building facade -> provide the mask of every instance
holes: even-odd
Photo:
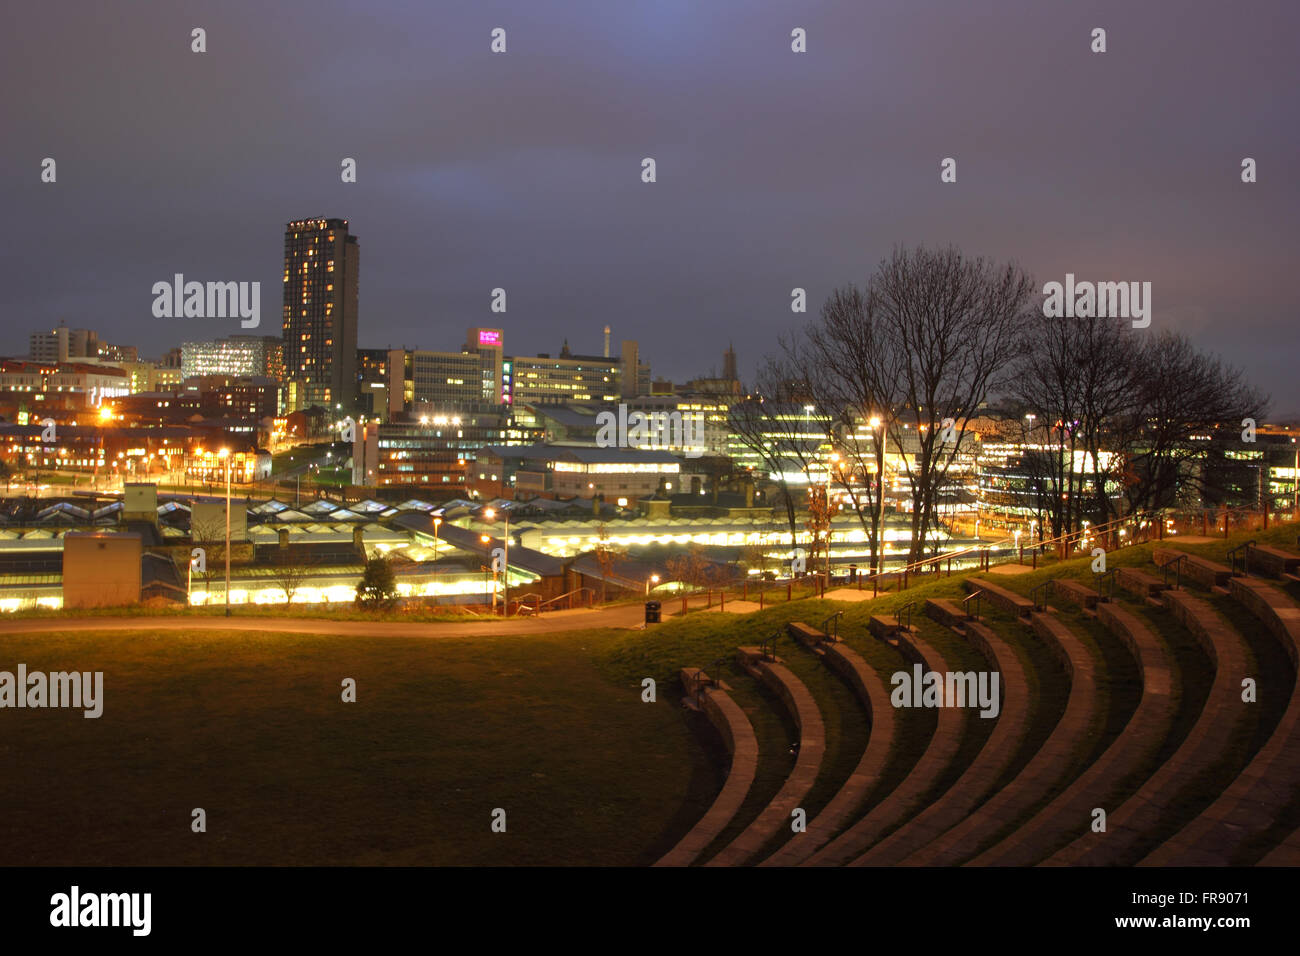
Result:
[[[283,324],[284,363],[293,410],[315,404],[352,410],[356,404],[359,247],[357,237],[350,234],[347,219],[308,219],[288,222],[285,230]]]

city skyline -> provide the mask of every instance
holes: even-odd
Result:
[[[1291,223],[1299,196],[1283,165],[1297,152],[1294,125],[1280,122],[1296,74],[1277,25],[1300,16],[1287,6],[1222,33],[1211,3],[1188,4],[1174,44],[1159,13],[1106,4],[1066,19],[1019,3],[997,21],[922,4],[878,18],[866,11],[754,9],[706,23],[576,5],[563,11],[439,11],[429,30],[343,11],[305,21],[278,10],[255,35],[226,25],[246,12],[238,4],[211,16],[207,53],[189,51],[189,23],[180,13],[137,21],[131,12],[92,31],[69,31],[59,10],[24,11],[25,46],[0,66],[8,80],[66,48],[38,110],[9,98],[3,110],[14,141],[42,145],[4,158],[6,196],[26,239],[6,258],[2,353],[22,356],[29,332],[59,323],[96,329],[109,341],[179,343],[196,337],[193,321],[152,317],[150,286],[173,275],[262,283],[261,329],[213,328],[207,338],[247,331],[273,334],[283,223],[306,216],[345,217],[367,246],[359,293],[359,347],[454,348],[466,326],[504,327],[518,354],[556,351],[566,337],[575,352],[598,355],[604,324],[620,339],[638,339],[656,374],[678,381],[707,372],[739,330],[742,379],[800,317],[790,313],[791,289],[806,288],[810,314],[836,286],[862,281],[895,244],[954,243],[971,253],[1018,260],[1042,284],[1072,273],[1083,279],[1152,282],[1154,328],[1175,328],[1244,370],[1273,398],[1271,418],[1300,414],[1289,363],[1300,343],[1290,266],[1300,248]],[[306,82],[316,57],[345,39],[357,52],[347,76]],[[1110,49],[1094,55],[1086,39],[1094,19],[1109,29]],[[137,104],[130,117],[106,124],[105,96]],[[491,54],[489,33],[499,22],[510,33],[507,53]],[[1240,182],[1243,156],[1258,162],[1258,183]],[[509,290],[507,313],[490,312],[492,289]],[[808,53],[790,51],[791,28],[807,30]],[[940,161],[957,158],[957,182],[940,182]],[[41,182],[41,160],[58,160],[57,182]],[[656,158],[657,182],[641,182],[641,161]],[[339,164],[356,159],[356,183],[342,182]],[[53,209],[76,209],[76,231]],[[521,76],[533,77],[529,96],[516,95]],[[242,104],[235,125],[228,121],[231,96]],[[396,41],[402,54],[370,54]]]

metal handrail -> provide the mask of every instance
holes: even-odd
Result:
[[[875,573],[863,576],[863,580],[881,579],[887,574],[895,575],[923,568],[927,565],[941,562],[1003,548],[1016,546],[1017,538],[1013,535],[992,542],[953,551],[945,552],[887,571],[883,568]],[[1082,531],[1074,531],[1033,543],[1033,548],[1044,548],[1050,545],[1065,543],[1132,524],[1133,516],[1117,518],[1099,525],[1093,525]]]
[[[1119,568],[1113,567],[1103,572],[1094,572],[1094,584],[1100,601],[1102,594],[1101,582],[1108,582],[1105,598],[1107,602],[1113,602],[1114,598],[1114,591],[1117,573]]]
[[[534,609],[534,612],[540,614],[543,609],[548,605],[584,592],[590,592],[594,596],[594,589],[589,587],[580,587],[550,599],[538,603]],[[531,592],[524,597],[533,596]]]
[[[1256,539],[1251,539],[1241,544],[1228,550],[1226,555],[1230,561],[1230,565],[1233,576],[1236,576],[1237,553],[1241,551],[1242,559],[1242,575],[1249,575],[1248,562],[1250,549],[1257,546]]]
[[[844,611],[836,611],[827,617],[822,623],[820,630],[825,634],[832,637],[838,637],[838,630],[839,618],[843,616]],[[826,625],[834,623],[834,630],[828,630]]]
[[[1030,593],[1031,600],[1033,601],[1033,608],[1035,611],[1047,609],[1046,596],[1046,590],[1050,588],[1053,580],[1046,580],[1033,587]],[[1037,596],[1039,591],[1044,591],[1044,599],[1040,601]]]
[[[975,600],[975,611],[973,615],[967,609],[966,613],[969,620],[979,620],[979,614],[980,600],[984,593],[983,588],[978,588],[961,600],[964,608],[971,600]]]
[[[776,657],[775,650],[778,637],[780,636],[780,632],[776,632],[768,639],[763,640],[760,644],[760,650],[765,660],[774,661]]]
[[[915,606],[916,601],[908,601],[895,613],[895,620],[899,622],[902,629],[907,630],[910,634],[911,630],[911,618],[912,610]],[[903,614],[906,613],[906,623],[902,623]]]
[[[1182,564],[1188,556],[1187,554],[1179,554],[1178,556],[1161,564],[1157,563],[1157,567],[1162,570],[1163,583],[1168,587],[1168,570],[1171,566],[1175,569],[1176,579],[1174,590],[1181,590],[1181,572]]]

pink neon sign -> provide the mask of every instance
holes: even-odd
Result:
[[[501,344],[501,332],[494,330],[479,330],[478,341],[480,345],[497,346]]]

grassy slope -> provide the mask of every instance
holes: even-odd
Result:
[[[363,643],[338,638],[198,633],[190,635],[22,635],[0,641],[4,670],[25,662],[31,670],[104,670],[105,715],[96,721],[67,710],[6,710],[0,746],[0,848],[2,864],[626,864],[650,862],[688,828],[719,786],[718,774],[672,698],[642,704],[639,683],[612,683],[594,668],[591,635],[429,640],[372,638]],[[208,811],[208,833],[190,833],[190,812],[196,806]],[[507,834],[490,833],[490,813],[498,806],[507,809]],[[340,702],[342,678],[358,680],[358,703]]]
[[[0,776],[0,864],[372,863],[422,864],[645,863],[657,857],[707,809],[720,784],[718,740],[699,718],[686,717],[671,693],[678,668],[729,660],[738,644],[756,643],[796,619],[818,624],[834,609],[845,611],[840,633],[884,674],[903,666],[895,651],[863,635],[867,617],[928,597],[962,595],[961,580],[934,575],[901,593],[856,605],[808,599],[750,615],[694,613],[646,631],[590,631],[548,636],[367,640],[281,635],[16,635],[0,638],[0,668],[105,670],[105,718],[93,722],[67,711],[4,711],[0,758],[15,771]],[[847,690],[808,653],[783,639],[778,651],[821,703],[829,737],[825,767],[806,803],[810,817],[829,799],[856,761],[866,738]],[[782,783],[794,731],[773,698],[726,664],[724,674],[753,720],[768,762],[730,836],[744,826]],[[1097,728],[1079,762],[1101,751],[1122,728],[1136,703],[1136,670],[1121,645],[1094,622],[1065,614],[1105,669],[1106,726]],[[1059,717],[1065,680],[1023,628],[991,615],[990,620],[1034,669],[1029,680],[1051,698],[1035,700],[1034,735],[1041,740]],[[1245,633],[1261,669],[1260,719],[1247,731],[1255,748],[1280,715],[1295,675],[1259,626]],[[899,711],[901,741],[868,804],[874,804],[901,781],[934,729],[932,712]],[[1193,702],[1207,678],[1201,665],[1153,611],[1148,618],[1179,650],[1181,691]],[[1020,591],[1061,572],[1091,582],[1085,558],[998,580]],[[970,652],[954,638],[926,631],[963,668]],[[1147,564],[1149,545],[1111,553],[1110,564]],[[209,833],[190,834],[189,810],[198,805],[209,811]],[[492,835],[487,824],[492,807],[507,808],[510,832]],[[648,675],[659,681],[660,703],[640,703],[639,682]],[[1232,767],[1189,783],[1191,805]],[[339,680],[358,678],[360,703],[339,703]],[[1294,526],[1253,536],[1295,548]],[[1178,546],[1222,561],[1225,544]],[[1224,601],[1214,603],[1243,628],[1253,620]],[[964,741],[960,761],[974,757],[978,737]]]

